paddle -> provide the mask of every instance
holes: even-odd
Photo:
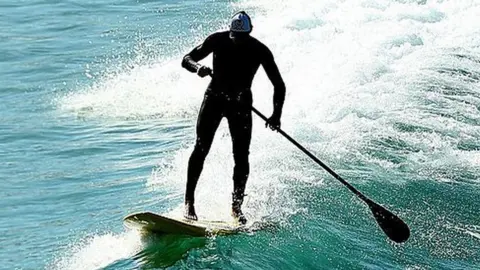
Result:
[[[386,235],[393,241],[399,243],[405,242],[409,238],[410,234],[409,228],[404,221],[388,210],[374,202],[368,198],[356,189],[311,153],[286,133],[278,127],[277,131],[323,168],[329,173],[343,184],[369,206],[377,222]],[[267,121],[267,119],[262,113],[252,106],[252,111],[265,121]]]
[[[324,169],[344,185],[358,197],[368,205],[379,226],[392,241],[399,243],[405,242],[410,237],[410,230],[406,223],[394,214],[385,208],[374,202],[368,198],[346,181],[311,153],[286,133],[278,127],[277,131],[323,168]],[[262,113],[252,106],[252,111],[265,121],[267,121],[267,119]]]

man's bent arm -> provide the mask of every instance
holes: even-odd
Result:
[[[201,66],[198,62],[199,61],[203,59],[211,53],[213,52],[214,34],[213,34],[206,38],[206,39],[202,44],[196,47],[190,52],[183,57],[182,62],[182,66],[186,69],[191,72],[196,73]]]

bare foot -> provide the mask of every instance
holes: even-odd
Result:
[[[198,218],[196,214],[194,205],[190,203],[185,203],[184,218],[191,220],[198,220]]]

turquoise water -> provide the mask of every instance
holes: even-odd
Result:
[[[36,1],[3,1],[0,5],[0,202],[0,269],[9,269],[229,269],[480,269],[480,90],[480,4],[476,1],[402,1],[382,0],[350,1],[107,1]],[[288,87],[282,128],[369,197],[392,210],[408,223],[412,231],[410,241],[400,245],[388,241],[364,204],[281,136],[264,128],[261,120],[255,117],[251,156],[251,175],[247,188],[245,211],[251,223],[263,224],[260,230],[228,237],[194,238],[171,236],[142,236],[123,227],[121,218],[132,212],[148,210],[177,216],[181,211],[187,161],[193,145],[195,120],[207,82],[180,68],[181,56],[213,31],[224,29],[229,15],[242,8],[251,13],[255,27],[253,34],[271,48]],[[197,211],[201,218],[228,220],[232,168],[231,145],[227,125],[222,121],[197,190]],[[261,69],[253,85],[254,106],[266,114],[271,114],[272,87]]]

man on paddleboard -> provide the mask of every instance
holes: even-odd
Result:
[[[182,61],[182,67],[202,77],[211,75],[212,79],[205,93],[204,99],[199,112],[196,129],[196,144],[189,160],[185,200],[185,207],[184,218],[197,220],[194,204],[194,192],[203,167],[204,161],[210,149],[216,131],[222,118],[227,118],[233,146],[233,155],[235,164],[233,176],[234,188],[232,195],[232,216],[242,224],[246,224],[246,219],[241,209],[244,197],[245,188],[249,173],[249,164],[248,160],[252,129],[252,98],[251,87],[254,76],[261,64],[274,87],[273,104],[273,113],[266,123],[273,130],[280,128],[280,121],[285,95],[285,85],[270,50],[262,43],[250,35],[252,28],[251,18],[242,10],[231,18],[229,31],[218,32],[208,36],[204,42],[185,55]],[[206,57],[213,52],[213,70],[197,62]]]

